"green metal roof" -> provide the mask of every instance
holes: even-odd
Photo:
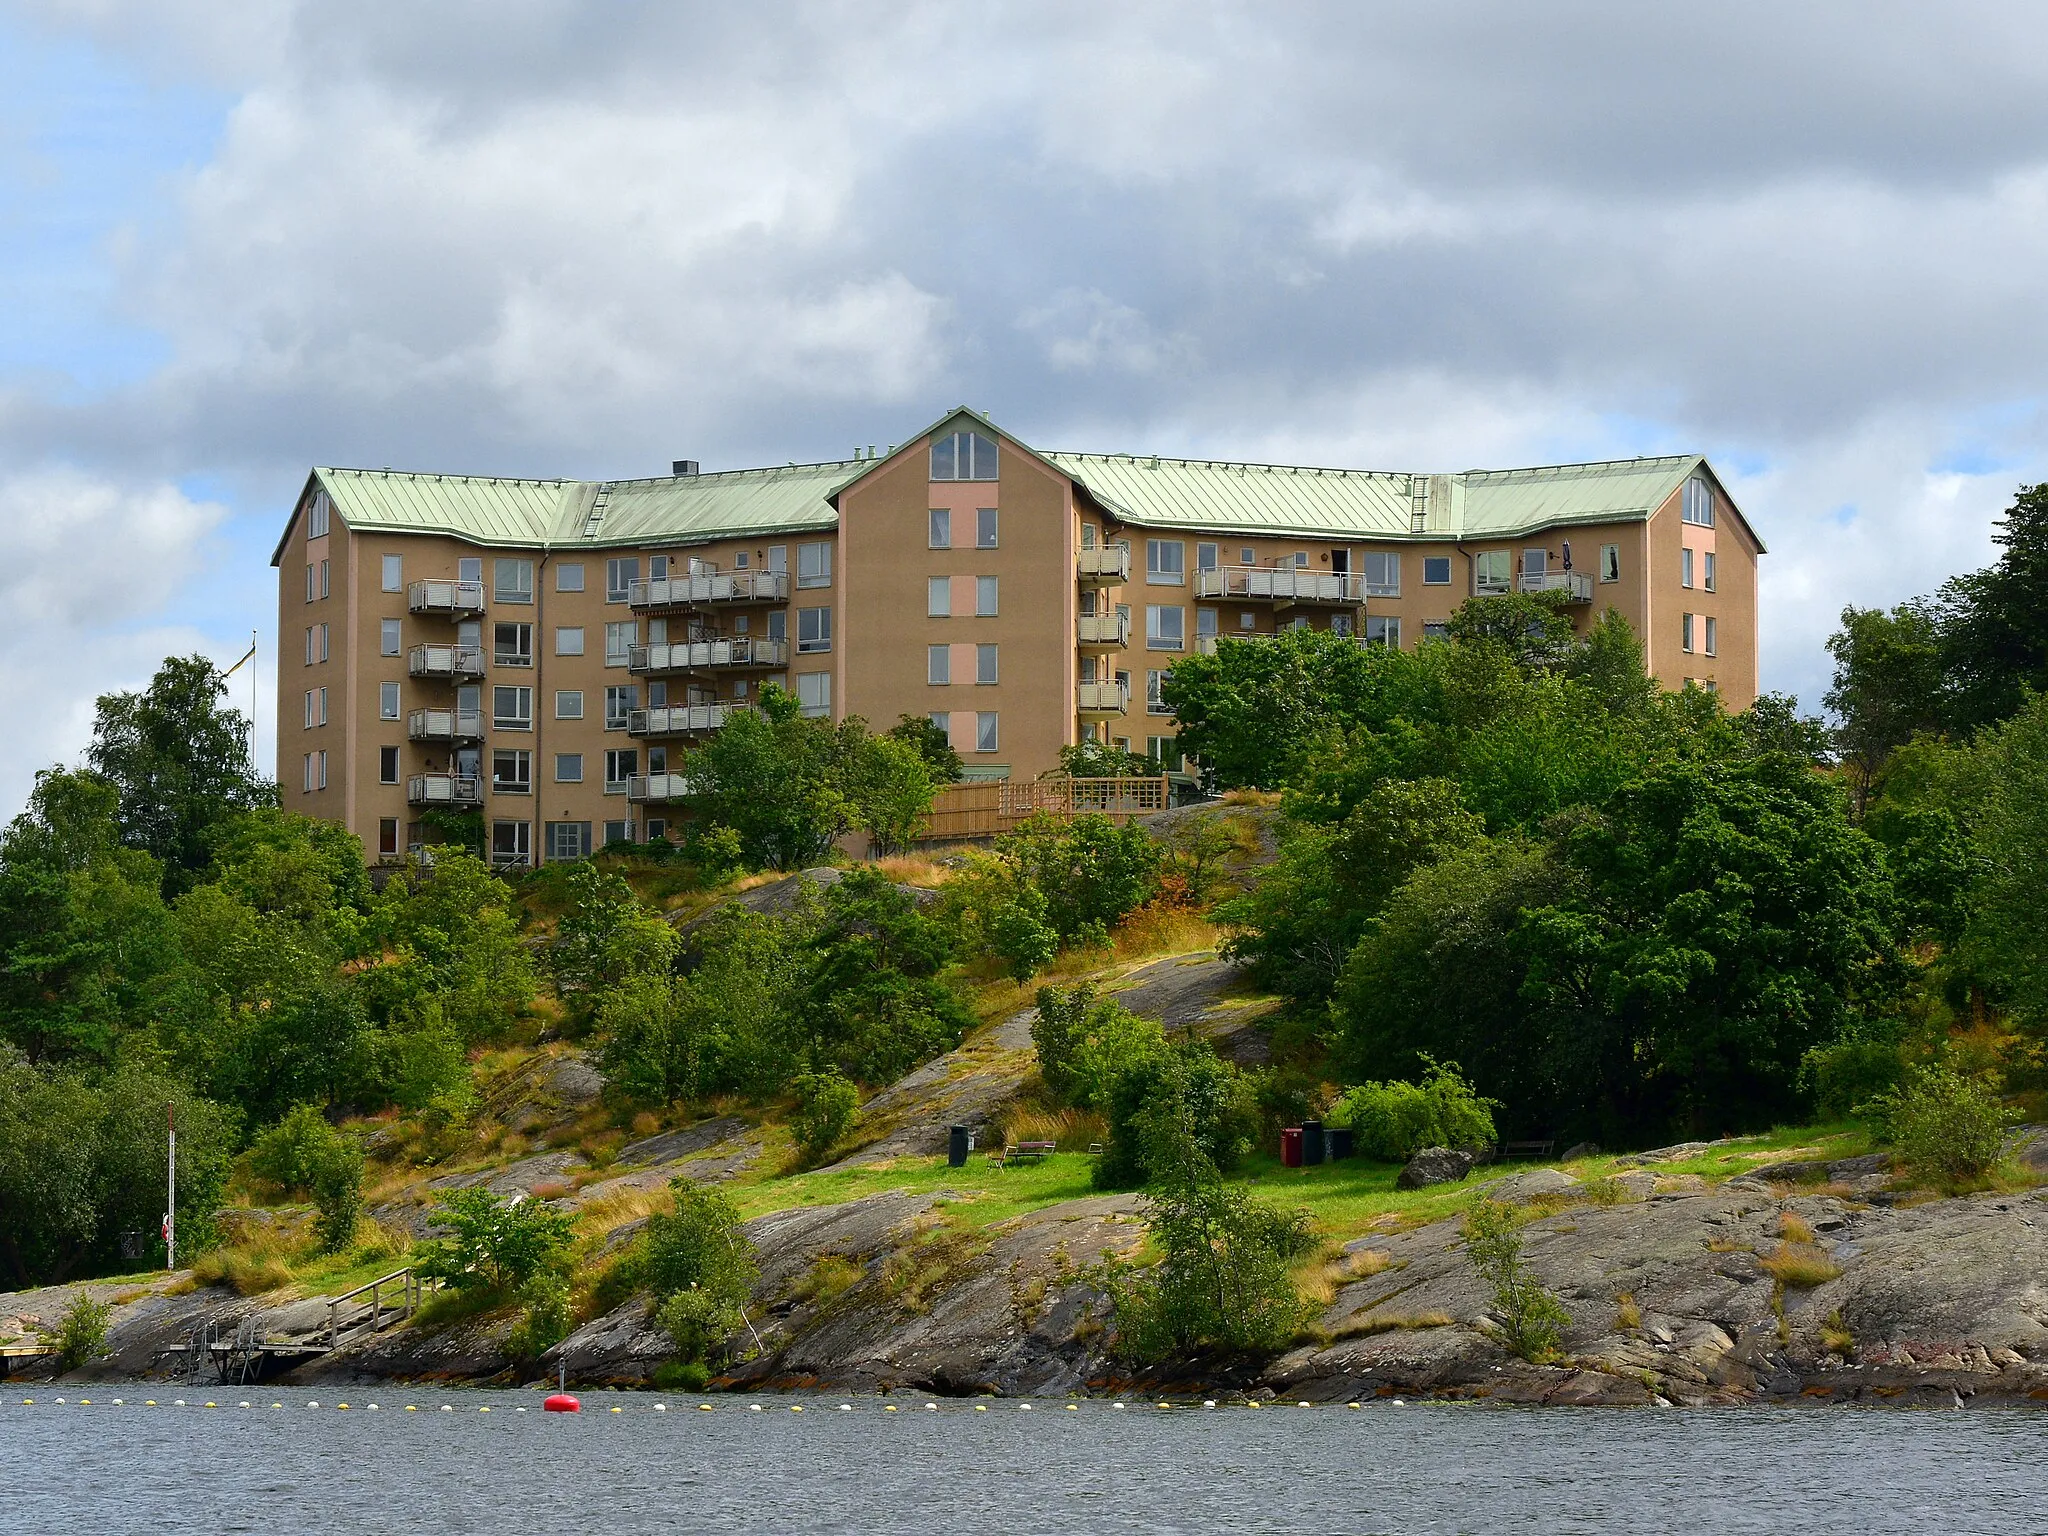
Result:
[[[1137,527],[1239,536],[1412,540],[1514,538],[1557,527],[1648,518],[1692,473],[1713,474],[1699,455],[1437,475],[1034,450],[964,407],[908,441],[912,446],[963,415],[1066,476],[1115,519]],[[348,525],[359,529],[455,536],[484,546],[653,546],[826,531],[837,527],[839,494],[894,455],[837,462],[605,482],[521,479],[321,468],[312,473]]]

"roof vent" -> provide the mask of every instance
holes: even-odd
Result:
[[[700,471],[700,462],[695,460],[680,459],[672,461],[672,476],[677,477],[693,477],[698,475]]]

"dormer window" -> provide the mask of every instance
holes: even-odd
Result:
[[[306,538],[322,538],[329,533],[330,501],[325,490],[317,490],[311,500],[308,509]]]
[[[1707,527],[1714,526],[1713,496],[1710,486],[1702,479],[1695,477],[1686,482],[1683,489],[1682,522]]]
[[[995,481],[998,477],[998,451],[995,441],[976,432],[956,432],[935,440],[930,447],[930,480],[935,481]]]

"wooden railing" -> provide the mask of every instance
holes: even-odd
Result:
[[[1034,780],[970,780],[940,789],[917,842],[942,842],[992,837],[1008,830],[1035,813],[1066,817],[1099,813],[1120,821],[1164,810],[1169,802],[1169,780],[1163,775],[1156,777],[1073,778],[1055,776]]]
[[[408,1318],[417,1311],[428,1293],[439,1288],[441,1282],[436,1278],[421,1277],[410,1265],[328,1299],[328,1318],[325,1330],[325,1342],[330,1349],[336,1346],[343,1332],[354,1333],[365,1328],[374,1333],[386,1326],[383,1293],[386,1287],[396,1287],[398,1299],[390,1309],[392,1322]],[[340,1307],[366,1293],[370,1296],[368,1317],[355,1317],[344,1325],[340,1320]]]

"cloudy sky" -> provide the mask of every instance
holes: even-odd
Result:
[[[80,752],[97,692],[139,685],[170,650],[234,659],[259,629],[266,715],[274,663],[272,542],[310,463],[601,477],[830,457],[897,441],[955,402],[974,404],[1037,445],[1441,471],[1687,449],[1710,454],[1764,536],[1764,682],[1819,702],[1827,629],[1844,602],[1891,602],[1989,558],[1989,522],[2019,483],[2046,478],[2042,403],[2048,365],[2048,13],[2031,4],[1307,3],[655,3],[552,0],[0,0],[0,613],[0,811],[19,803],[36,768]]]

